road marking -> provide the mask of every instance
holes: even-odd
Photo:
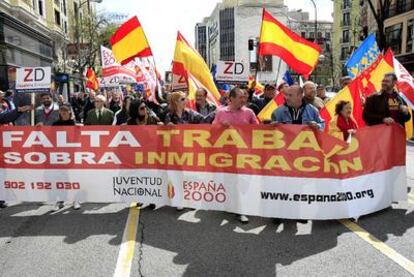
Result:
[[[409,260],[381,241],[369,233],[357,224],[349,220],[340,220],[340,222],[357,235],[365,241],[372,245],[375,248],[390,259],[402,267],[407,271],[413,275],[414,275],[414,262]]]
[[[132,263],[133,258],[135,249],[136,241],[136,233],[137,233],[139,217],[140,213],[140,209],[137,208],[136,203],[132,203],[130,206],[128,217],[125,227],[123,235],[122,243],[120,249],[116,267],[114,274],[114,277],[125,277],[130,276]]]

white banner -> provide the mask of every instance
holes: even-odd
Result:
[[[51,67],[25,67],[21,68],[16,68],[16,90],[19,91],[36,92],[45,91],[49,91],[51,87]]]
[[[397,167],[385,171],[343,180],[333,179],[278,177],[231,174],[221,174],[158,170],[107,170],[103,171],[87,170],[75,170],[65,171],[63,175],[61,170],[46,170],[0,169],[0,198],[9,201],[59,201],[104,202],[138,202],[160,206],[171,206],[210,210],[223,210],[235,213],[258,216],[297,219],[328,219],[349,218],[371,213],[389,207],[393,201],[407,200],[406,188],[402,185],[406,182],[405,167]]]

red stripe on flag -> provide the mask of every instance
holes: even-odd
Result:
[[[282,47],[272,43],[261,43],[260,46],[260,50],[259,55],[267,55],[271,54],[272,55],[283,56],[283,59],[292,69],[301,74],[306,78],[310,75],[313,69],[313,67],[295,58],[295,56],[288,50]]]
[[[136,29],[139,28],[141,28],[141,25],[137,17],[135,16],[127,21],[119,27],[119,28],[110,39],[110,40],[111,45],[113,45],[117,43],[117,42],[121,40],[131,32]]]
[[[172,73],[176,75],[184,76],[187,80],[188,77],[188,75],[187,71],[182,63],[176,62],[174,60],[173,64]]]

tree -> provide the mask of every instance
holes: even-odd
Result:
[[[378,37],[377,35],[378,45],[381,50],[382,50],[386,49],[388,45],[387,44],[384,25],[384,21],[388,18],[390,8],[392,0],[367,0],[368,3],[371,11],[372,12],[378,27]],[[378,9],[376,9],[376,6],[378,6]],[[375,1],[376,3],[378,5],[375,5]]]

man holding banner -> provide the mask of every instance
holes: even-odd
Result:
[[[411,118],[407,105],[403,98],[395,91],[395,87],[397,82],[397,76],[393,73],[389,73],[384,76],[382,83],[382,88],[380,92],[372,95],[368,97],[365,106],[363,113],[363,118],[367,125],[370,126],[384,123],[388,125],[395,123],[397,123],[404,127],[405,122],[409,121]]]

